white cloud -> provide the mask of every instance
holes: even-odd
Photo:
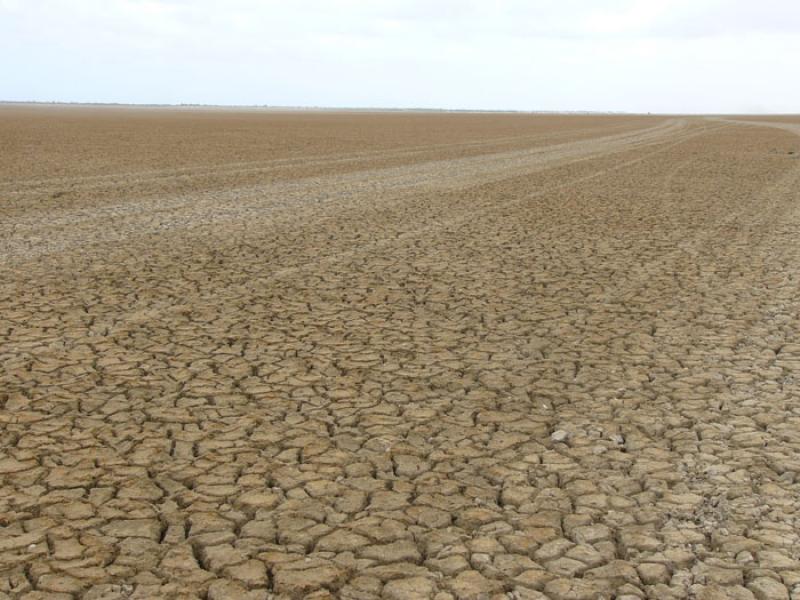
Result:
[[[763,0],[758,3],[727,0],[441,0],[437,2],[415,0],[229,0],[224,3],[208,0],[0,0],[0,99],[351,106],[434,106],[460,108],[736,112],[755,107],[776,111],[800,112],[800,82],[793,74],[800,51],[800,5],[792,0]]]
[[[611,10],[599,11],[588,16],[584,23],[587,33],[606,35],[634,34],[651,29],[673,11],[680,7],[681,3],[669,0],[636,0],[624,6],[619,10]]]

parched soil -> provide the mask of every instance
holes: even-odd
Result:
[[[0,600],[242,599],[631,600],[799,599],[800,581],[800,119],[241,111],[2,106],[0,117]]]

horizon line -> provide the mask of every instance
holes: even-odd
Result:
[[[502,114],[601,115],[658,116],[710,116],[750,114],[764,116],[780,116],[800,114],[779,112],[750,113],[734,112],[705,113],[701,112],[642,112],[615,110],[598,110],[576,109],[570,110],[526,109],[491,109],[469,108],[356,106],[293,105],[245,104],[170,103],[102,102],[47,100],[0,100],[0,105],[20,105],[82,107],[203,109],[239,109],[283,111],[358,112],[475,113]]]

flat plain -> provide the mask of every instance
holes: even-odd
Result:
[[[800,599],[800,118],[313,112],[0,105],[0,600],[242,599],[633,600]]]

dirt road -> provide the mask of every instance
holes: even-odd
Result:
[[[662,117],[310,113],[4,107],[0,111],[0,376],[0,599],[204,598],[208,600],[285,598],[410,599],[800,599],[800,119]]]

